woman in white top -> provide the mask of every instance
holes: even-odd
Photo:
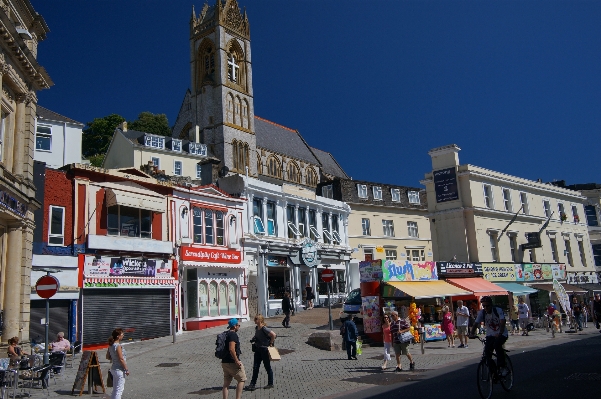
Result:
[[[107,356],[107,359],[112,360],[111,370],[110,370],[113,380],[113,389],[111,399],[120,399],[124,390],[125,376],[129,376],[129,373],[126,362],[126,351],[122,348],[121,343],[124,334],[122,329],[114,329],[108,341],[109,345]]]

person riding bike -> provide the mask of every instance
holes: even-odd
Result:
[[[508,372],[506,368],[505,353],[503,345],[508,339],[508,332],[506,326],[506,321],[502,309],[497,307],[493,307],[492,302],[492,298],[488,296],[483,296],[480,301],[484,310],[479,311],[473,327],[470,332],[470,338],[475,338],[476,326],[484,321],[486,329],[485,350],[487,363],[492,373],[495,373],[496,366],[492,359],[493,351],[495,351],[497,356],[497,364],[500,370],[499,373],[504,378]]]

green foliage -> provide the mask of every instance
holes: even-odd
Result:
[[[171,136],[171,131],[166,114],[153,114],[149,112],[143,112],[138,115],[138,119],[132,122],[128,122],[128,129],[149,133],[157,135],[166,136]]]
[[[122,116],[116,114],[112,114],[101,118],[96,118],[92,121],[87,123],[85,128],[83,129],[82,142],[82,155],[86,158],[91,160],[91,157],[101,154],[104,157],[109,145],[116,127],[125,120]]]
[[[89,160],[91,165],[94,166],[98,167],[102,167],[104,159],[106,154],[98,154],[91,156],[87,159]]]

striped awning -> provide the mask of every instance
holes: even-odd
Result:
[[[134,277],[93,277],[93,278],[84,278],[84,287],[97,286],[97,287],[126,286],[176,286],[177,280],[173,278],[158,278],[142,277],[138,278]]]

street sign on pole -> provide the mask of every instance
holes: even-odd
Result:
[[[55,277],[50,275],[46,275],[37,280],[36,287],[36,292],[41,298],[48,299],[55,295],[60,287],[60,283]]]
[[[321,274],[321,280],[327,283],[333,281],[334,277],[334,271],[329,269],[325,269]]]
[[[322,281],[326,282],[327,284],[328,303],[329,323],[330,330],[333,330],[333,322],[331,312],[331,307],[330,286],[329,282],[330,283],[333,281],[334,277],[334,273],[331,269],[327,268],[323,271],[322,270],[321,277]]]

